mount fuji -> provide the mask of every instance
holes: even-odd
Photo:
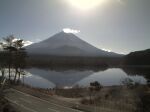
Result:
[[[26,47],[26,49],[29,55],[31,54],[44,55],[61,56],[73,56],[90,57],[119,57],[122,55],[112,52],[108,52],[97,48],[83,40],[76,36],[75,34],[71,33],[66,33],[62,31],[56,34],[49,38],[38,43],[35,43]]]

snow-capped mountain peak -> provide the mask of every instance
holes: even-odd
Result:
[[[38,43],[36,43],[26,47],[28,52],[32,54],[43,54],[50,55],[67,56],[117,56],[118,54],[110,52],[107,52],[103,50],[97,48],[83,40],[76,36],[75,34],[71,33],[66,33],[62,31],[45,40]]]

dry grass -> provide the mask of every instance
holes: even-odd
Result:
[[[63,97],[60,99],[65,101],[67,106],[69,105],[73,108],[79,108],[77,109],[82,110],[89,112],[149,112],[149,110],[148,110],[150,106],[147,102],[150,104],[149,100],[147,100],[147,94],[143,92],[150,90],[145,86],[140,85],[135,87],[129,88],[125,86],[109,87],[104,87],[101,91],[92,93],[92,102],[90,99],[90,90],[89,92],[88,88],[81,88],[63,89],[59,88],[51,90],[38,89],[26,87],[22,88],[23,87],[16,87],[20,90],[26,92],[31,95],[43,98],[44,97],[40,95],[36,96],[38,92],[48,94],[48,95],[59,96]],[[67,102],[66,98],[70,98],[72,99],[71,102]],[[143,104],[146,111],[143,111]],[[148,95],[150,98],[150,91]],[[47,96],[44,96],[45,100]]]
[[[110,87],[102,89],[99,93],[95,93],[92,98],[92,103],[89,98],[90,97],[86,97],[81,100],[81,103],[87,105],[91,105],[106,109],[109,109],[113,111],[114,109],[114,112],[116,111],[121,112],[135,112],[139,111],[140,112],[139,109],[139,105],[141,102],[141,100],[139,96],[139,91],[143,91],[143,87],[139,87],[141,86],[134,88],[130,89],[132,88],[122,87]]]

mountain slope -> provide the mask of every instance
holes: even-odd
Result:
[[[125,61],[123,62],[127,65],[150,65],[150,49],[146,49],[148,50],[138,51],[132,52],[129,54],[125,56]]]
[[[99,49],[82,40],[75,35],[71,33],[68,33],[60,32],[49,38],[45,40],[38,43],[36,43],[26,47],[28,53],[31,54],[49,55],[66,56],[94,56],[111,57],[117,57],[121,55],[111,52],[107,52]]]

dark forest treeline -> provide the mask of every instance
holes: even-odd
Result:
[[[80,67],[81,66],[96,66],[103,67],[116,66],[120,64],[122,59],[120,56],[120,58],[116,57],[118,58],[102,57],[80,57],[74,56],[76,57],[72,56],[58,56],[42,55],[29,55],[27,61],[28,66],[37,66],[41,67],[54,66],[70,66],[74,67],[76,66]]]
[[[126,65],[150,65],[150,49],[146,49],[148,50],[138,51],[132,52],[129,54],[125,56],[124,63]]]
[[[138,51],[132,52],[127,55],[120,57],[91,57],[67,56],[60,56],[42,55],[38,55],[30,54],[27,60],[27,62],[28,66],[37,66],[41,67],[54,66],[86,66],[107,67],[112,67],[127,66],[131,65],[136,66],[142,66],[140,65],[149,66],[150,64],[150,49],[146,49],[148,50]]]

